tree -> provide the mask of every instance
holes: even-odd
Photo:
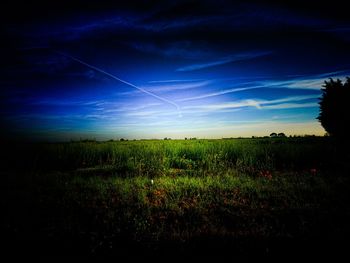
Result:
[[[277,134],[274,132],[270,134],[270,137],[275,138],[273,137],[277,137]]]
[[[282,132],[283,133],[278,133],[277,137],[278,136],[279,137],[283,137],[283,138],[287,136]]]
[[[321,100],[319,103],[320,105],[320,112],[317,118],[320,122],[329,135],[342,140],[347,139],[348,135],[348,130],[347,128],[350,122],[349,106],[350,96],[350,79],[348,76],[344,84],[338,78],[335,82],[332,78],[328,81],[325,81],[322,91],[323,92]]]

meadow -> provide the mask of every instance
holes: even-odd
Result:
[[[147,140],[98,142],[94,141],[59,143],[30,143],[4,144],[1,150],[2,176],[7,191],[2,191],[2,203],[7,215],[2,221],[7,251],[22,251],[34,255],[87,255],[125,257],[186,256],[224,256],[259,255],[263,256],[300,253],[344,252],[350,227],[348,160],[340,156],[330,137],[301,137],[297,138],[270,138],[203,140]]]

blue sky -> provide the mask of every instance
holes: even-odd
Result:
[[[46,6],[36,9],[32,6],[32,14],[23,17],[15,14],[4,19],[4,47],[2,51],[5,63],[2,69],[0,114],[3,133],[9,136],[54,141],[84,138],[95,138],[99,140],[126,138],[181,138],[188,137],[211,138],[264,136],[274,132],[283,132],[289,135],[322,134],[326,133],[316,119],[318,115],[318,103],[324,81],[331,77],[343,79],[350,75],[349,20],[346,12],[328,13],[326,6],[316,6],[239,1],[200,1],[155,1],[152,5],[104,4],[92,2],[92,8],[83,8],[79,5],[55,7]],[[14,13],[17,7],[8,11]]]

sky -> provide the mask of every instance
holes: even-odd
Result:
[[[337,1],[325,4],[314,1],[277,1],[122,1],[87,1],[66,2],[62,1],[52,1],[47,4],[24,1],[8,2],[1,12],[1,82],[0,107],[1,135],[7,137],[46,141],[65,141],[81,139],[160,139],[166,137],[181,139],[186,137],[211,138],[266,136],[273,132],[289,135],[323,135],[325,131],[317,120],[322,84],[329,78],[345,79],[350,73],[350,19],[346,6]]]

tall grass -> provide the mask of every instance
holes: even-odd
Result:
[[[2,192],[7,207],[6,230],[12,231],[11,238],[31,241],[30,250],[37,248],[41,251],[46,242],[52,251],[63,251],[68,248],[74,250],[78,249],[91,254],[120,253],[122,247],[136,251],[135,247],[141,244],[158,252],[163,243],[174,242],[180,247],[191,242],[197,246],[196,240],[218,238],[207,247],[215,246],[221,240],[229,252],[247,240],[246,250],[249,254],[257,245],[265,248],[267,239],[281,239],[318,237],[319,233],[348,236],[349,208],[349,177],[342,171],[335,177],[333,171],[335,160],[334,149],[329,138],[287,138],[265,139],[134,141],[100,142],[83,142],[9,145],[2,149],[3,171],[7,191]]]
[[[247,174],[257,174],[263,171],[317,169],[327,168],[333,162],[334,150],[327,138],[315,138],[240,139],[224,140],[174,140],[160,141],[156,140],[150,141],[84,142],[41,144],[30,145],[26,147],[18,146],[8,158],[7,164],[28,169],[29,164],[31,169],[46,170],[58,170],[62,171],[73,170],[103,169],[108,173],[123,177],[136,176],[154,177],[168,175],[188,175],[199,176],[221,174],[231,168]]]

